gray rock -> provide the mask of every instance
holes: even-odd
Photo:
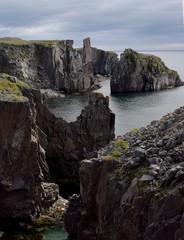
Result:
[[[152,181],[154,178],[155,177],[147,174],[143,175],[139,180],[140,181]]]
[[[136,52],[131,49],[126,49],[122,55],[121,53],[121,58],[119,62],[115,65],[113,73],[111,79],[111,93],[124,92],[129,92],[150,91],[161,90],[161,89],[180,86],[183,84],[177,72],[174,71],[167,68],[160,58],[152,55],[140,54]],[[159,127],[162,130],[166,129],[167,125],[163,125]]]
[[[134,151],[134,155],[137,159],[138,158],[144,159],[146,157],[145,150],[145,149],[138,147],[140,148],[136,148]]]
[[[125,165],[126,168],[132,168],[140,166],[142,163],[142,159],[138,158],[133,158],[129,160]]]
[[[17,81],[17,77],[13,76],[8,76],[8,81],[9,79],[12,83],[16,83]]]

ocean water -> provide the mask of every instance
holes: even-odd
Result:
[[[116,118],[115,131],[116,135],[122,135],[133,128],[139,128],[147,125],[153,120],[159,120],[161,117],[169,112],[171,112],[177,108],[184,105],[184,86],[176,88],[164,90],[156,92],[138,93],[125,93],[113,95],[110,94],[110,81],[108,80],[102,83],[103,87],[96,91],[102,93],[107,96],[109,96],[110,102],[110,107],[112,111],[116,114]],[[75,121],[77,116],[78,116],[83,108],[87,105],[88,101],[89,93],[84,94],[80,95],[67,96],[64,98],[53,99],[48,101],[47,104],[50,109],[55,115],[59,117],[63,117],[67,122]],[[172,52],[145,52],[161,57],[161,58],[169,68],[176,70],[179,74],[181,79],[184,81],[184,52]]]
[[[51,228],[47,228],[49,229],[45,230],[44,235],[44,240],[65,240],[67,239],[67,235],[66,231],[62,228],[61,227],[59,228],[53,227]]]

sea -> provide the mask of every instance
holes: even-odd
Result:
[[[115,128],[115,132],[116,136],[125,134],[125,133],[133,128],[138,128],[147,126],[152,120],[158,120],[164,115],[184,105],[184,86],[176,88],[164,90],[156,92],[136,93],[126,93],[111,95],[110,90],[110,81],[109,79],[101,83],[102,86],[103,87],[95,91],[103,93],[105,96],[109,96],[109,105],[111,110],[115,113],[116,117]],[[91,93],[82,93],[84,94],[71,95],[67,95],[63,98],[50,99],[50,100],[46,102],[49,108],[57,117],[61,117],[70,122],[75,121],[80,114],[82,109],[88,104],[89,94]],[[161,58],[168,67],[175,70],[179,73],[181,79],[184,81],[184,51],[143,51],[143,53],[152,54],[157,56]],[[62,229],[48,229],[45,233],[46,240],[62,240],[66,239],[66,232]]]
[[[133,128],[137,128],[144,127],[149,124],[153,120],[158,120],[164,115],[184,105],[184,86],[176,88],[159,91],[155,92],[137,93],[124,93],[112,95],[110,92],[110,80],[107,80],[101,83],[102,86],[103,87],[95,91],[103,93],[105,96],[109,96],[110,104],[109,102],[110,109],[114,112],[116,116],[115,131],[116,136],[124,134],[129,131]],[[67,122],[75,121],[80,114],[81,110],[88,104],[89,94],[91,93],[86,93],[78,95],[68,95],[64,98],[58,98],[47,101],[47,104],[50,110],[58,117],[63,117]],[[179,74],[181,79],[184,81],[184,51],[161,51],[157,52],[147,51],[145,53],[152,54],[160,57],[169,68],[176,70]]]

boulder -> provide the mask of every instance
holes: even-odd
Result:
[[[122,54],[119,62],[115,65],[111,79],[111,93],[126,92],[130,92],[151,91],[155,91],[167,88],[177,87],[183,85],[183,83],[180,78],[177,72],[166,67],[163,61],[158,57],[151,55],[139,53],[131,49],[125,49],[124,53]]]

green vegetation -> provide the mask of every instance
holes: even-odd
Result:
[[[132,128],[129,132],[132,133],[138,133],[140,131],[136,128]]]
[[[145,66],[148,70],[152,71],[153,68],[159,69],[159,71],[161,71],[169,73],[172,71],[166,66],[165,66],[164,62],[159,57],[154,55],[148,54],[139,53],[131,49],[127,49],[127,53],[126,57],[131,63],[133,67],[133,71],[136,67],[137,62],[141,63],[139,64]],[[136,75],[134,76],[132,72],[130,77],[136,77]]]
[[[111,156],[114,157],[118,157],[121,153],[119,149],[118,148],[114,148],[112,153]]]
[[[29,88],[29,86],[27,84],[20,80],[18,80],[14,83],[9,80],[8,79],[9,74],[3,74],[3,78],[0,78],[0,92],[2,95],[7,94],[10,96],[11,96],[12,100],[17,101],[21,101],[25,100],[25,96],[24,98],[21,91],[21,88]]]
[[[128,141],[127,141],[123,139],[118,139],[114,141],[114,142],[115,145],[119,145],[122,149],[127,150],[128,148]]]
[[[19,38],[14,38],[7,37],[3,38],[0,38],[0,43],[3,43],[17,45],[21,45],[36,44],[42,44],[47,46],[51,46],[56,43],[61,41],[63,40],[23,40]]]

